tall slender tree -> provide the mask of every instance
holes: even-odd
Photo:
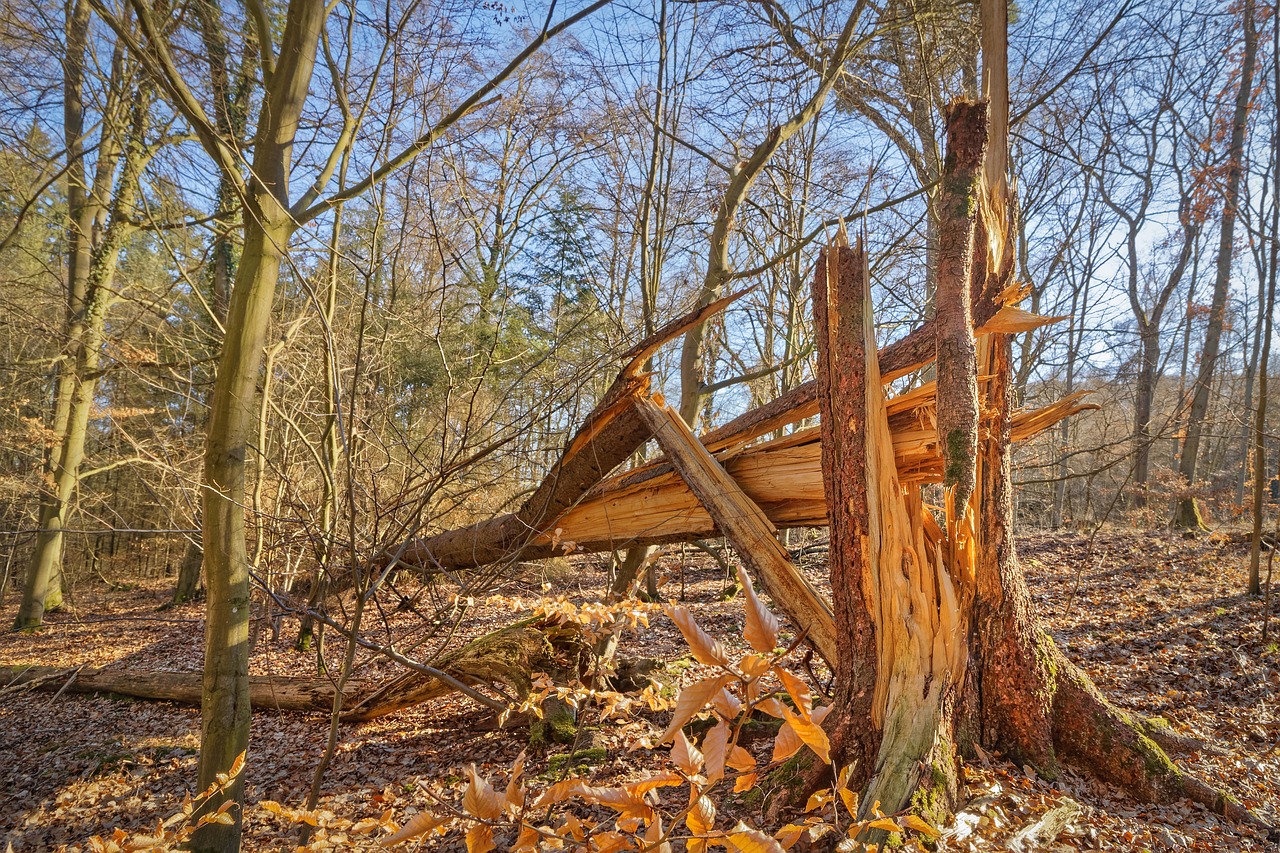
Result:
[[[1253,81],[1258,52],[1255,0],[1244,0],[1242,7],[1242,50],[1234,109],[1231,117],[1227,154],[1222,177],[1223,202],[1212,299],[1189,413],[1179,461],[1179,471],[1189,490],[1195,485],[1212,386],[1218,367],[1234,254],[1235,227],[1241,195],[1241,180],[1244,169],[1245,143],[1253,91]],[[1189,491],[1177,501],[1172,525],[1184,530],[1203,530],[1205,523],[1193,491]]]
[[[250,729],[248,666],[251,595],[245,524],[247,455],[258,419],[256,389],[276,288],[292,235],[303,225],[366,193],[431,147],[452,126],[475,110],[547,41],[610,2],[597,0],[554,25],[549,18],[536,36],[516,56],[404,147],[360,179],[325,197],[326,189],[354,140],[360,122],[350,116],[298,199],[292,198],[293,155],[330,9],[322,0],[289,0],[278,29],[259,5],[253,4],[259,74],[264,88],[250,143],[224,135],[175,59],[167,24],[145,0],[129,0],[129,8],[137,19],[137,32],[99,0],[90,1],[145,67],[196,134],[206,154],[235,189],[243,207],[243,250],[230,296],[225,337],[210,405],[205,445],[202,520],[205,575],[208,585],[199,783],[205,789],[231,774],[228,784],[205,804],[207,812],[244,804],[243,758],[248,748]],[[230,851],[239,849],[242,815],[237,806],[231,823],[207,822],[193,840],[193,850]],[[335,72],[334,86],[350,85]]]

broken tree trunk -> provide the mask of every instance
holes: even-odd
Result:
[[[560,459],[518,511],[387,550],[377,562],[381,567],[396,559],[403,565],[427,568],[456,568],[486,565],[505,559],[515,561],[534,557],[524,549],[558,538],[553,531],[557,519],[605,476],[629,458],[651,437],[647,426],[634,412],[635,401],[649,394],[650,377],[642,368],[661,345],[719,312],[747,292],[743,290],[698,309],[667,324],[624,355],[625,364],[617,379],[569,442]],[[551,556],[537,551],[536,556]]]
[[[971,293],[975,221],[982,190],[980,178],[986,144],[986,102],[959,100],[949,106],[947,118],[947,158],[939,198],[939,244],[936,301],[937,434],[943,462],[945,488],[954,489],[953,504],[962,515],[975,486],[979,412],[978,407],[976,345],[972,322]]]
[[[637,405],[638,412],[690,490],[705,508],[718,528],[733,545],[751,575],[762,581],[769,593],[787,612],[823,657],[833,661],[835,653],[834,620],[830,606],[795,567],[787,550],[778,539],[778,530],[758,504],[753,501],[698,440],[679,414],[666,405],[651,399],[641,399]]]
[[[138,698],[169,701],[197,706],[201,703],[202,674],[198,672],[152,672],[111,667],[73,669],[33,666],[0,667],[0,687],[28,685],[34,689],[76,693],[110,693]],[[328,712],[332,709],[335,688],[331,679],[281,676],[250,676],[250,704],[255,710],[302,711]],[[370,686],[364,683],[352,683],[345,693],[352,698]]]
[[[887,410],[877,361],[864,249],[838,245],[829,248],[814,281],[826,481],[832,505],[830,566],[833,592],[840,615],[835,703],[831,725],[840,764],[854,764],[851,779],[862,790],[860,817],[867,818],[875,804],[891,814],[923,798],[932,811],[939,796],[953,803],[959,788],[951,720],[965,666],[972,560],[970,529],[951,524],[953,541],[942,542],[941,531],[922,505],[918,484],[904,491],[897,474]]]
[[[603,481],[556,520],[551,530],[531,534],[514,556],[526,560],[546,558],[571,550],[576,553],[605,551],[639,545],[655,545],[724,535],[717,523],[667,459]],[[761,508],[775,527],[827,526],[827,503],[823,487],[821,429],[816,427],[748,447],[707,447],[745,494]],[[933,384],[929,384],[887,401],[899,478],[903,484],[941,482],[942,465],[933,424]],[[1081,401],[1086,393],[1077,393],[1044,408],[1018,413],[1013,422],[1013,438],[1018,441],[1028,439],[1072,414],[1097,407]],[[405,547],[400,563],[410,566],[468,569],[485,564],[475,559],[484,549],[450,553],[448,561],[441,560],[435,536]],[[999,328],[1019,331],[1052,320],[1010,310]],[[429,554],[437,558],[435,562],[424,562]]]

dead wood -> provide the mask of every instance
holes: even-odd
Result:
[[[431,666],[470,686],[495,686],[507,688],[511,694],[508,698],[523,699],[530,691],[534,674],[540,672],[556,675],[577,675],[587,652],[578,625],[531,618],[487,634],[433,661]],[[455,688],[442,680],[418,671],[410,671],[387,682],[344,709],[342,720],[350,722],[368,720],[451,693]]]
[[[541,672],[561,676],[576,675],[586,655],[579,626],[533,617],[482,636],[432,661],[432,667],[467,685],[504,688],[519,700],[528,695],[535,674]],[[0,667],[0,688],[26,688],[60,692],[105,693],[200,706],[203,674],[196,672],[151,672],[113,667],[72,669],[34,666]],[[343,720],[351,722],[375,718],[455,691],[454,685],[415,669],[382,684],[353,680],[345,690]],[[324,677],[250,676],[250,703],[255,710],[332,712],[335,688],[333,681]]]
[[[733,545],[751,575],[762,582],[776,603],[782,607],[824,657],[833,661],[835,653],[835,624],[830,606],[796,568],[778,537],[778,530],[758,504],[750,498],[714,457],[697,439],[678,413],[661,402],[645,399],[638,402],[637,410],[686,484],[716,525]]]
[[[10,666],[0,668],[0,682],[8,686],[30,685],[33,689],[77,693],[108,693],[137,698],[168,701],[197,706],[201,704],[202,676],[201,672],[153,672],[113,667],[70,669],[34,666]],[[250,703],[255,710],[330,712],[333,704],[334,686],[330,679],[284,676],[250,676]],[[353,682],[345,693],[353,698],[369,687],[367,683]]]
[[[625,548],[635,545],[658,545],[724,535],[714,519],[677,471],[671,470],[634,480],[630,472],[603,481],[557,520],[551,531],[529,536],[518,552],[519,559],[533,560],[565,553],[590,553]],[[778,528],[828,525],[828,513],[822,478],[821,430],[815,427],[746,448],[725,448],[713,455],[748,498],[762,509],[771,523]],[[932,424],[933,384],[929,384],[887,401],[900,482],[907,485],[942,481],[942,465]],[[1070,415],[1091,408],[1082,391],[1043,408],[1017,413],[1013,423],[1013,437],[1019,441],[1028,439]],[[454,554],[444,568],[467,569],[482,565],[472,553]],[[409,548],[401,562],[420,566],[421,550]]]
[[[538,544],[542,533],[554,537],[555,520],[612,470],[626,461],[651,437],[646,423],[635,415],[634,401],[649,394],[650,376],[642,371],[646,362],[660,346],[717,313],[748,292],[743,291],[713,302],[669,323],[623,355],[626,363],[611,387],[566,446],[564,452],[535,491],[516,512],[478,522],[467,527],[448,531],[385,551],[375,563],[382,568],[398,556],[400,564],[425,568],[466,568],[490,564],[503,559],[517,560],[551,555],[538,550],[526,557],[524,548]]]

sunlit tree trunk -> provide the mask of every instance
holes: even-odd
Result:
[[[1210,401],[1212,383],[1215,376],[1224,325],[1234,249],[1234,233],[1238,210],[1245,141],[1257,54],[1257,39],[1254,1],[1245,0],[1242,12],[1244,48],[1225,168],[1226,176],[1213,295],[1184,439],[1179,462],[1179,471],[1189,489],[1195,485],[1203,432]],[[1191,493],[1178,500],[1172,524],[1179,529],[1198,530],[1206,528],[1198,503]]]
[[[139,90],[127,110],[128,126],[123,132],[122,160],[118,176],[112,173],[115,165],[99,162],[94,187],[97,194],[111,192],[109,216],[98,241],[94,241],[86,263],[81,247],[91,244],[91,235],[76,234],[71,241],[69,350],[60,364],[53,426],[58,443],[50,452],[49,490],[41,502],[37,535],[15,627],[26,630],[40,627],[46,610],[57,606],[61,599],[60,576],[64,534],[79,483],[91,412],[94,406],[107,313],[117,298],[114,283],[119,259],[134,228],[131,222],[142,171],[150,155],[145,139],[151,102],[146,90]],[[85,225],[93,229],[92,213],[82,212],[72,227],[77,232]],[[81,23],[73,19],[72,30],[77,30]],[[107,127],[103,129],[104,140],[110,137]],[[104,189],[114,181],[113,191]],[[80,40],[84,34],[72,33]]]
[[[209,69],[211,86],[214,96],[214,118],[220,133],[230,138],[237,138],[244,133],[249,89],[243,72],[233,84],[228,64],[229,53],[219,8],[215,0],[201,0],[192,6],[197,14]],[[226,323],[232,283],[236,269],[236,255],[233,231],[238,219],[239,202],[234,184],[226,174],[219,176],[216,212],[219,219],[211,250],[212,262],[209,278],[211,297],[209,308],[215,336],[220,339]],[[180,565],[173,600],[176,605],[191,600],[198,594],[203,563],[203,552],[199,537],[195,536],[189,541]]]

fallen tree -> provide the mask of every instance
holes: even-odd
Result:
[[[571,553],[597,552],[647,544],[661,544],[722,535],[721,529],[666,455],[651,463],[595,484],[561,514],[538,526],[527,524],[510,549],[504,551],[497,543],[509,540],[505,531],[521,526],[516,513],[406,543],[383,553],[382,565],[394,559],[407,568],[469,569],[502,560],[533,560]],[[815,426],[777,439],[746,445],[764,434],[817,414],[804,399],[795,407],[760,420],[748,418],[732,431],[715,430],[699,440],[777,528],[827,525],[828,519],[822,476],[821,428]],[[887,407],[899,477],[906,485],[942,482],[942,460],[933,428],[935,384],[928,383],[888,400]],[[1082,400],[1088,392],[1078,392],[1051,405],[1015,414],[1011,427],[1014,441],[1027,440],[1073,414],[1097,407]],[[1011,307],[992,316],[980,335],[1024,332],[1057,319],[1038,317]]]
[[[23,687],[63,693],[107,693],[137,698],[168,701],[197,706],[201,703],[202,677],[201,672],[160,672],[121,668],[112,666],[68,668],[37,666],[8,666],[0,668],[0,686],[7,688]],[[332,708],[335,690],[333,682],[323,677],[249,676],[250,701],[253,708],[259,710],[328,712]],[[353,698],[372,686],[365,682],[353,682],[345,695]]]
[[[530,691],[534,675],[538,673],[576,677],[585,666],[588,656],[581,629],[577,625],[532,617],[487,634],[433,661],[433,667],[470,686],[495,686],[508,689],[508,701],[522,701]],[[342,719],[349,722],[369,720],[451,693],[456,688],[444,680],[424,672],[411,670],[376,688],[344,708]]]
[[[486,687],[506,695],[507,700],[525,698],[536,674],[576,675],[588,653],[579,626],[550,619],[530,618],[486,634],[434,659],[430,668],[440,674],[414,669],[383,683],[356,680],[349,682],[344,692],[342,720],[353,722],[371,719],[454,692],[458,683],[471,687]],[[198,672],[152,672],[112,666],[67,668],[36,666],[0,666],[0,690],[25,689],[78,693],[104,693],[198,706],[201,702],[202,674]],[[333,712],[336,683],[327,677],[250,676],[250,700],[254,710],[273,711]]]

